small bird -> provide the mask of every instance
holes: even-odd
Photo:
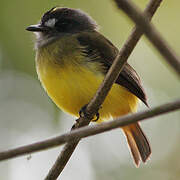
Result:
[[[95,94],[100,85],[113,62],[119,51],[111,42],[98,32],[98,26],[92,18],[81,10],[63,7],[54,7],[45,13],[38,24],[29,26],[26,30],[34,32],[36,36],[35,48],[36,52],[36,68],[39,79],[48,95],[60,109],[74,116],[78,117],[80,112],[89,102]],[[139,77],[135,70],[127,63],[126,64],[120,74],[106,98],[99,111],[100,116],[96,123],[98,123],[125,115],[129,113],[133,113],[137,111],[137,107],[140,100],[147,106],[147,99]],[[138,167],[141,160],[144,162],[148,159],[151,153],[151,149],[148,141],[138,122],[121,128],[125,134],[132,156],[137,167]]]

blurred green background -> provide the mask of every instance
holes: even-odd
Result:
[[[97,21],[100,26],[100,31],[108,38],[119,48],[121,47],[131,31],[133,24],[123,13],[118,11],[111,0],[93,0],[89,1],[79,0],[52,0],[33,0],[29,1],[17,0],[9,1],[1,0],[0,7],[0,151],[13,147],[38,141],[68,131],[74,122],[74,118],[59,111],[46,94],[38,81],[35,69],[33,43],[35,37],[24,29],[29,25],[37,23],[43,13],[56,5],[79,8],[87,12]],[[149,180],[153,179],[164,180],[180,180],[180,120],[180,112],[175,112],[146,121],[142,123],[143,128],[149,138],[152,148],[152,154],[151,158],[146,165],[141,165],[139,169],[135,168],[133,164],[123,135],[120,130],[115,130],[110,132],[84,139],[79,145],[59,179],[68,180],[72,179],[99,180],[117,180],[121,179],[126,180]],[[170,101],[179,97],[180,91],[180,84],[178,79],[170,67],[164,62],[162,58],[146,39],[143,37],[136,47],[128,62],[135,68],[141,77],[149,99],[149,103],[151,107]],[[0,163],[0,180],[36,180],[43,179],[54,162],[62,147],[53,149],[18,158]],[[161,33],[170,44],[174,50],[178,53],[180,42],[179,34],[180,30],[180,14],[179,9],[180,5],[180,1],[164,1],[153,19],[153,22]],[[144,0],[135,1],[139,7],[143,10],[148,1]],[[147,109],[142,104],[138,110]]]

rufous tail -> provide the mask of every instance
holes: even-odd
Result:
[[[141,159],[144,163],[148,159],[151,153],[151,149],[148,141],[139,124],[138,123],[134,123],[134,124],[123,127],[123,130],[127,138],[127,141],[129,146],[135,163],[138,168]]]

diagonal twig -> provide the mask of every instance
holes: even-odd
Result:
[[[114,0],[119,8],[120,9],[121,9],[126,13],[128,17],[132,19],[144,33],[151,42],[165,59],[168,64],[173,68],[178,75],[179,78],[180,76],[180,59],[170,47],[167,43],[161,36],[160,34],[156,29],[150,22],[149,24],[149,20],[145,15],[144,17],[142,12],[136,7],[132,1],[128,0]]]
[[[128,125],[131,123],[135,123],[135,122],[143,120],[156,116],[166,113],[174,111],[180,109],[180,99],[175,101],[171,102],[152,108],[145,111],[140,112],[118,118],[112,121],[90,126],[83,127],[67,133],[45,140],[31,144],[12,149],[5,151],[0,152],[0,161],[9,159],[17,157],[31,153],[44,150],[58,146],[63,144],[69,141],[71,141],[77,138],[83,138],[101,133],[107,131],[124,126]]]
[[[76,128],[84,126],[89,124],[91,120],[98,110],[100,106],[103,102],[108,92],[113,84],[117,78],[124,65],[127,61],[127,59],[131,53],[140,38],[142,34],[142,32],[136,27],[132,34],[125,44],[121,50],[119,54],[114,61],[103,82],[95,95],[88,105],[86,109],[88,116],[80,118],[79,118],[78,122],[80,123],[76,126]],[[52,168],[50,170],[48,174],[45,179],[46,180],[52,180],[57,179],[57,178],[64,168],[75,149],[80,139],[78,139],[73,141],[66,144],[63,150],[60,154]],[[147,12],[149,16],[149,20],[152,17],[162,0],[150,0],[150,2],[145,11],[146,14]]]

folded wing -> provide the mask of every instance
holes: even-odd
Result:
[[[105,71],[104,73],[106,74],[113,62],[119,51],[118,50],[113,44],[102,35],[95,31],[93,32],[86,32],[78,34],[77,33],[77,38],[81,46],[85,49],[83,52],[90,60],[94,61],[98,61],[103,64]],[[126,63],[123,69],[117,79],[115,83],[116,83],[124,87],[129,91],[140,99],[144,104],[148,106],[147,104],[147,100],[145,92],[143,88],[139,77],[135,70],[127,63]]]

